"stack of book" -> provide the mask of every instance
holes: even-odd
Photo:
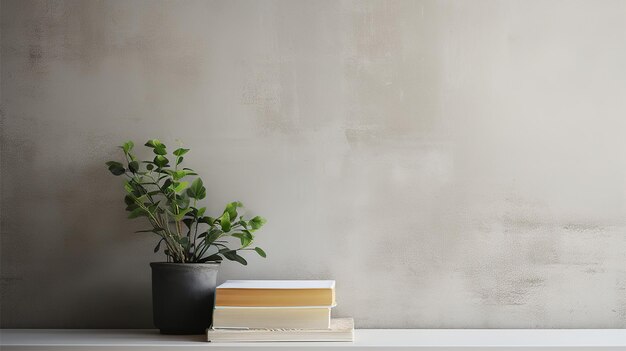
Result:
[[[331,310],[335,305],[335,281],[305,280],[230,280],[217,287],[212,327],[207,330],[208,341],[215,342],[293,341],[352,341],[354,332],[353,320],[349,318],[331,319]]]

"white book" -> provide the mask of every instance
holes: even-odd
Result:
[[[350,342],[354,340],[354,323],[352,318],[339,318],[335,319],[331,319],[330,328],[317,330],[309,329],[246,329],[242,330],[238,329],[207,329],[207,340],[210,342],[310,342]]]
[[[305,329],[330,329],[331,308],[305,308],[293,307],[283,308],[279,307],[275,308],[267,307],[218,307],[213,312],[213,329],[226,328],[238,328],[242,329],[261,328],[282,328]]]
[[[217,288],[232,289],[333,289],[335,286],[335,280],[227,280]]]

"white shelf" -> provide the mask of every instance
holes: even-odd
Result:
[[[204,336],[171,336],[161,335],[155,330],[71,330],[49,329],[0,329],[0,350],[5,351],[19,350],[23,351],[34,350],[72,350],[77,351],[132,350],[136,351],[153,350],[165,351],[174,350],[226,350],[230,351],[247,350],[361,350],[371,351],[400,349],[405,350],[432,350],[441,351],[464,350],[484,350],[493,351],[516,350],[549,350],[553,351],[574,350],[626,350],[626,330],[616,329],[551,329],[521,329],[515,330],[505,329],[362,329],[355,332],[355,342],[349,343],[206,343]]]

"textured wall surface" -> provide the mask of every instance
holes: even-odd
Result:
[[[257,241],[269,254],[266,260],[251,256],[248,268],[232,263],[223,265],[219,278],[336,278],[339,297],[335,315],[355,316],[357,327],[626,327],[626,1],[129,1],[113,1],[1,1],[1,19],[2,204],[1,213],[1,327],[151,327],[150,262],[163,259],[152,253],[154,237],[132,232],[146,227],[141,221],[128,221],[123,209],[121,179],[110,176],[103,162],[122,156],[115,146],[130,138],[139,144],[154,136],[173,146],[178,138],[193,150],[185,160],[206,179],[210,210],[216,214],[228,200],[241,200],[252,214],[262,214],[270,220]]]

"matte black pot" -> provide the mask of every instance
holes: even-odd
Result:
[[[203,334],[212,323],[212,316],[217,276],[219,263],[176,263],[156,262],[150,264],[152,272],[153,319],[155,325],[162,334],[183,334],[187,335],[198,334]]]

